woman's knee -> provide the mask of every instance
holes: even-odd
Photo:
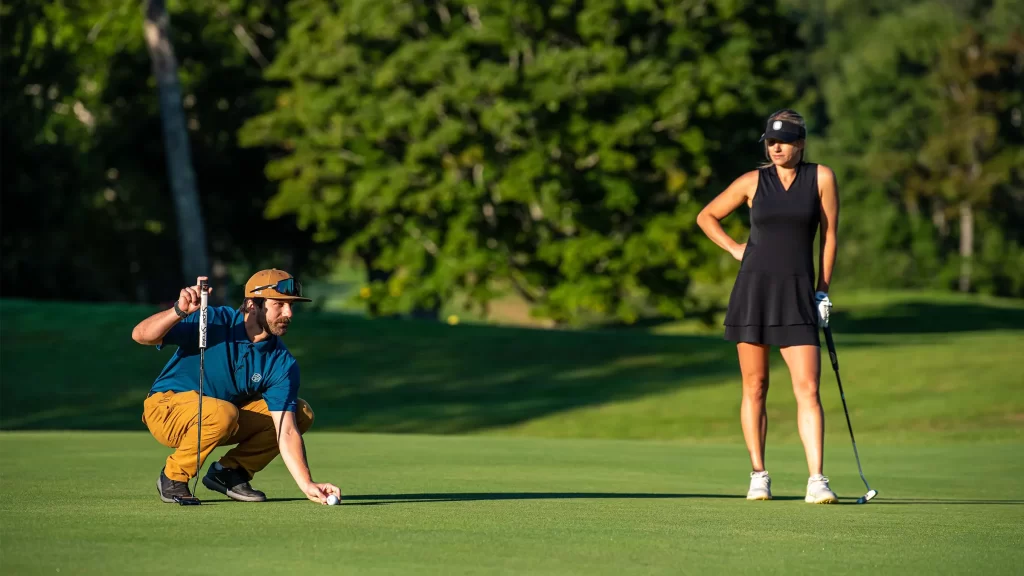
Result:
[[[815,405],[820,404],[819,383],[818,379],[808,378],[809,379],[796,380],[793,382],[794,394],[798,403],[803,404]]]
[[[766,373],[759,372],[752,372],[743,374],[743,393],[745,397],[752,399],[765,399],[769,386],[769,381]]]
[[[308,402],[302,399],[297,399],[296,416],[298,427],[301,434],[305,434],[312,426],[314,419],[314,414]]]

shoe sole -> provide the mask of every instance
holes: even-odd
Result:
[[[246,496],[235,492],[212,480],[208,477],[204,476],[202,482],[204,486],[212,491],[218,492],[225,495],[234,500],[245,502],[262,502],[266,501],[266,497],[250,496]]]
[[[838,503],[838,498],[833,496],[831,497],[825,497],[819,500],[814,499],[805,497],[805,502],[813,504],[834,504]]]
[[[754,496],[752,497],[748,495],[745,499],[752,501],[763,501],[772,500],[772,496],[770,495],[766,495]]]

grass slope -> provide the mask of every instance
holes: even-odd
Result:
[[[419,433],[487,433],[554,437],[647,438],[734,441],[738,438],[738,371],[734,347],[717,335],[672,334],[672,324],[632,329],[574,332],[386,320],[309,312],[300,314],[286,341],[303,366],[302,396],[313,404],[319,430]],[[931,440],[1023,439],[1024,433],[1024,380],[1013,360],[1024,347],[1024,303],[948,296],[869,295],[854,298],[834,319],[840,367],[855,429],[864,441]],[[131,326],[154,310],[150,307],[0,301],[0,425],[5,429],[78,429],[145,430],[140,420],[141,404],[153,379],[171,353],[135,345],[130,339]],[[786,368],[775,351],[769,396],[770,440],[796,439],[795,409]],[[822,390],[829,439],[847,437],[836,383],[826,356],[823,363]]]
[[[881,495],[867,506],[847,505],[864,491],[850,457],[830,464],[833,485],[845,504],[819,507],[801,502],[806,475],[798,446],[777,446],[768,450],[776,501],[743,501],[747,470],[742,445],[626,441],[312,433],[306,438],[316,478],[338,482],[347,496],[341,507],[318,506],[301,499],[279,458],[253,482],[276,500],[261,505],[230,502],[200,487],[203,507],[184,508],[159,502],[153,485],[166,450],[143,433],[27,433],[0,434],[0,571],[9,574],[402,574],[528,573],[533,574],[908,574],[1012,574],[1023,565],[1024,471],[1020,444],[954,444],[877,446],[868,452],[868,478]]]

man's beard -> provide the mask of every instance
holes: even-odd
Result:
[[[258,321],[261,328],[265,331],[276,336],[282,336],[287,330],[290,321],[286,320],[280,320],[272,325],[267,321],[265,313],[263,313],[258,315]]]

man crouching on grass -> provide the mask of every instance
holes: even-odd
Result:
[[[280,453],[295,482],[310,500],[326,504],[329,495],[341,496],[338,487],[328,483],[315,483],[311,477],[301,437],[313,424],[313,413],[308,403],[298,398],[299,366],[281,340],[291,323],[293,303],[311,301],[302,296],[300,283],[285,271],[273,269],[258,272],[246,282],[243,305],[238,309],[208,306],[207,347],[205,352],[201,439],[197,446],[199,351],[200,284],[207,279],[200,276],[195,286],[183,288],[173,308],[149,316],[135,327],[131,338],[142,345],[177,345],[177,350],[157,377],[144,404],[143,421],[157,440],[176,451],[168,457],[156,483],[160,497],[166,504],[191,495],[187,481],[197,476],[197,447],[201,455],[199,466],[218,445],[237,445],[211,466],[203,479],[204,486],[239,501],[265,502],[265,494],[250,487],[250,480]]]

